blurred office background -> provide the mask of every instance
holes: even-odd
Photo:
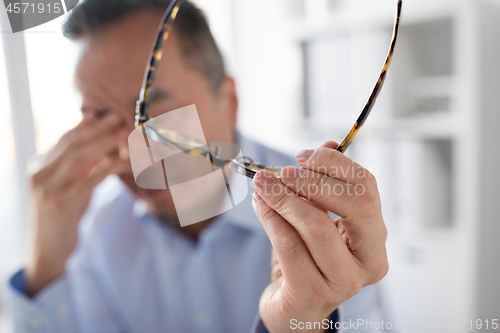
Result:
[[[384,309],[388,320],[395,322],[417,322],[462,325],[464,320],[489,319],[500,319],[500,168],[500,69],[500,0],[405,0],[401,30],[394,60],[386,85],[372,114],[348,155],[372,171],[378,178],[389,235],[388,246],[391,270],[381,284],[385,295]],[[341,141],[360,113],[378,77],[389,46],[397,0],[196,0],[208,15],[214,33],[223,51],[230,73],[236,77],[241,103],[238,128],[245,134],[278,149],[291,153],[300,148],[317,146],[327,140]],[[4,8],[0,6],[2,29],[0,44],[0,133],[2,152],[0,156],[0,280],[0,332],[11,332],[5,305],[5,280],[24,263],[29,236],[30,200],[24,175],[25,164],[34,154],[46,152],[62,134],[79,122],[79,98],[73,87],[72,74],[76,52],[59,31],[64,17],[20,34],[11,35]]]

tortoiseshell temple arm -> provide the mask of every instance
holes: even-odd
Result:
[[[391,63],[394,51],[399,30],[400,20],[402,8],[402,0],[398,1],[397,17],[395,25],[391,44],[389,52],[385,63],[377,83],[367,103],[352,129],[351,130],[340,145],[338,146],[337,150],[343,153],[347,150],[354,140],[363,126],[372,110],[374,106],[382,88],[386,79],[387,73]]]
[[[136,120],[135,125],[137,127],[148,121],[150,117],[149,114],[150,105],[154,91],[154,84],[157,72],[163,53],[164,44],[168,38],[181,4],[182,4],[183,0],[172,0],[169,5],[162,19],[150,56],[143,83],[139,100],[137,101],[136,110]]]

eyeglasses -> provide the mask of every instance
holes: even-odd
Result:
[[[169,36],[174,22],[183,0],[172,0],[167,8],[160,25],[149,59],[140,95],[136,108],[135,125],[141,128],[145,136],[176,151],[185,153],[195,157],[204,159],[215,166],[229,168],[252,179],[259,170],[268,170],[280,178],[281,170],[268,167],[254,162],[250,158],[222,159],[220,153],[221,147],[208,145],[198,140],[173,130],[158,129],[148,123],[150,119],[150,106],[154,91],[154,84],[157,72],[163,53],[164,45]],[[336,149],[343,154],[352,143],[365,123],[373,108],[384,84],[392,60],[400,25],[400,19],[402,8],[402,0],[398,0],[397,17],[395,22],[391,44],[383,69],[368,101],[354,125],[342,142]]]

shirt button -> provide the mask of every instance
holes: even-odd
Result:
[[[28,325],[31,329],[35,330],[39,330],[42,326],[42,321],[41,319],[37,317],[33,317],[28,321]]]
[[[207,326],[210,322],[210,317],[208,313],[206,312],[202,312],[198,314],[197,319],[198,324],[202,326]]]

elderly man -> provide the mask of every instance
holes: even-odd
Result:
[[[10,279],[16,331],[23,332],[284,332],[292,330],[315,332],[346,330],[350,319],[379,320],[380,302],[375,284],[384,277],[388,269],[385,246],[386,234],[376,182],[370,173],[335,150],[336,144],[331,141],[320,148],[300,151],[295,158],[300,168],[286,167],[279,178],[266,171],[259,172],[254,179],[255,192],[234,209],[212,219],[180,228],[170,190],[148,190],[136,186],[129,161],[120,152],[133,128],[134,109],[152,42],[168,0],[86,0],[75,8],[64,27],[65,35],[79,45],[81,51],[76,72],[76,84],[83,98],[81,123],[61,138],[52,151],[38,160],[30,170],[35,203],[34,232],[31,256],[25,268]],[[196,105],[207,142],[233,142],[239,144],[243,153],[271,166],[296,164],[292,159],[244,138],[236,133],[238,101],[233,79],[226,75],[222,58],[201,11],[188,1],[183,3],[167,44],[157,79],[151,113],[153,117],[189,105]]]

